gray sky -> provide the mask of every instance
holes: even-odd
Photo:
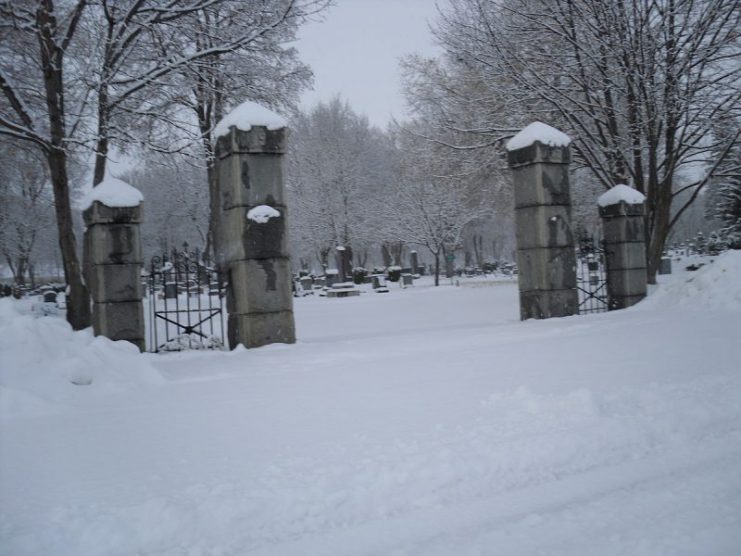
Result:
[[[433,42],[428,25],[436,16],[436,0],[336,0],[336,4],[325,16],[324,21],[309,24],[302,29],[297,46],[303,60],[311,66],[315,75],[314,91],[308,91],[303,95],[301,105],[305,110],[319,101],[326,101],[339,93],[343,99],[348,101],[356,112],[367,115],[371,123],[384,128],[392,116],[404,117],[405,108],[398,68],[398,59],[404,55],[416,52],[430,56],[440,52]]]

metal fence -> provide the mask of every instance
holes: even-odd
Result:
[[[186,242],[182,249],[151,258],[146,284],[149,318],[147,336],[148,350],[153,352],[168,351],[179,351],[187,349],[224,349],[225,314],[224,307],[225,286],[222,279],[207,257],[203,256],[198,250],[190,251]]]
[[[579,298],[579,314],[586,314],[604,312],[608,310],[607,276],[606,275],[604,242],[595,238],[582,238],[579,242],[579,246],[577,250],[577,287]]]

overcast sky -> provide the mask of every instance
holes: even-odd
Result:
[[[367,115],[372,124],[385,127],[392,115],[399,118],[404,116],[405,107],[399,74],[398,63],[400,57],[415,52],[430,56],[440,52],[434,43],[428,25],[436,16],[436,0],[336,0],[336,5],[324,16],[324,21],[310,24],[302,28],[297,46],[303,60],[311,66],[315,75],[314,90],[306,92],[302,98],[302,109],[310,108],[319,101],[329,100],[338,93],[351,104],[356,112]]]

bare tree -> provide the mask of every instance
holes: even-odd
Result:
[[[294,242],[302,250],[316,253],[322,264],[327,264],[326,256],[336,246],[343,246],[356,256],[379,244],[378,230],[383,227],[385,213],[383,195],[390,184],[392,163],[391,144],[381,131],[370,126],[366,118],[355,113],[349,105],[336,98],[328,103],[320,103],[307,114],[299,114],[294,121],[289,157],[288,187],[291,198],[297,209],[292,217],[291,225]]]
[[[44,153],[53,186],[59,241],[69,292],[66,317],[76,330],[90,325],[90,296],[82,278],[73,229],[70,195],[69,160],[76,153],[95,152],[94,185],[104,178],[109,148],[113,142],[120,147],[142,138],[142,131],[161,129],[150,123],[166,121],[170,125],[185,130],[191,122],[178,111],[177,97],[182,95],[173,76],[208,60],[214,60],[239,52],[244,55],[264,44],[265,37],[278,29],[283,29],[273,41],[290,40],[284,25],[288,18],[307,6],[326,4],[327,0],[255,0],[239,2],[232,0],[6,0],[1,2],[0,73],[0,134],[31,143]],[[217,29],[206,28],[199,35],[192,24],[219,10],[228,15]],[[174,150],[173,143],[149,142],[162,150]]]
[[[0,149],[0,252],[11,270],[15,282],[20,285],[30,283],[31,287],[35,286],[35,270],[39,245],[50,238],[54,220],[54,212],[50,189],[48,172],[40,152],[25,145],[16,146],[10,141],[6,141]]]
[[[506,118],[485,113],[487,124],[467,130],[479,140],[483,134],[495,139],[502,122],[508,124],[514,116],[522,122],[535,118],[553,123],[573,135],[576,157],[605,188],[627,181],[647,196],[647,245],[649,277],[653,282],[669,231],[706,185],[714,170],[738,140],[738,133],[721,145],[712,145],[712,125],[723,112],[739,109],[739,33],[741,14],[739,0],[502,0],[452,0],[450,9],[442,13],[436,32],[451,64],[461,66],[478,78],[484,95],[502,101]],[[466,96],[470,93],[453,83],[449,94]],[[677,186],[679,177],[693,175],[682,187]],[[692,192],[678,203],[684,191]]]
[[[461,160],[450,156],[450,151],[445,145],[425,139],[427,133],[423,126],[409,123],[406,130],[396,130],[397,153],[396,170],[397,178],[394,183],[393,194],[386,204],[388,217],[385,232],[387,238],[427,249],[435,260],[435,286],[439,285],[441,257],[452,255],[462,244],[463,233],[467,226],[493,214],[493,195],[494,183],[478,174],[463,171]]]

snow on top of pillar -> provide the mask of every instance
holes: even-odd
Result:
[[[274,208],[267,205],[260,205],[248,210],[246,217],[250,220],[262,224],[268,222],[271,218],[280,216],[280,212]]]
[[[546,145],[556,147],[567,147],[571,142],[571,138],[564,133],[544,123],[537,121],[528,125],[507,142],[506,147],[507,151],[514,151],[533,145],[536,141]]]
[[[646,198],[644,195],[635,189],[625,184],[620,184],[615,186],[599,197],[597,201],[600,207],[604,207],[614,205],[623,202],[630,205],[640,204],[644,202]]]
[[[270,130],[277,130],[287,127],[287,121],[281,116],[258,104],[251,101],[246,101],[236,107],[223,118],[219,121],[214,130],[214,136],[217,137],[228,135],[231,127],[235,127],[239,130],[244,131],[250,131],[253,126],[263,126]]]
[[[85,197],[82,202],[82,209],[85,210],[91,206],[96,201],[108,207],[114,208],[129,207],[137,207],[143,200],[143,195],[139,190],[123,181],[111,176],[106,176],[103,180],[90,191]]]

